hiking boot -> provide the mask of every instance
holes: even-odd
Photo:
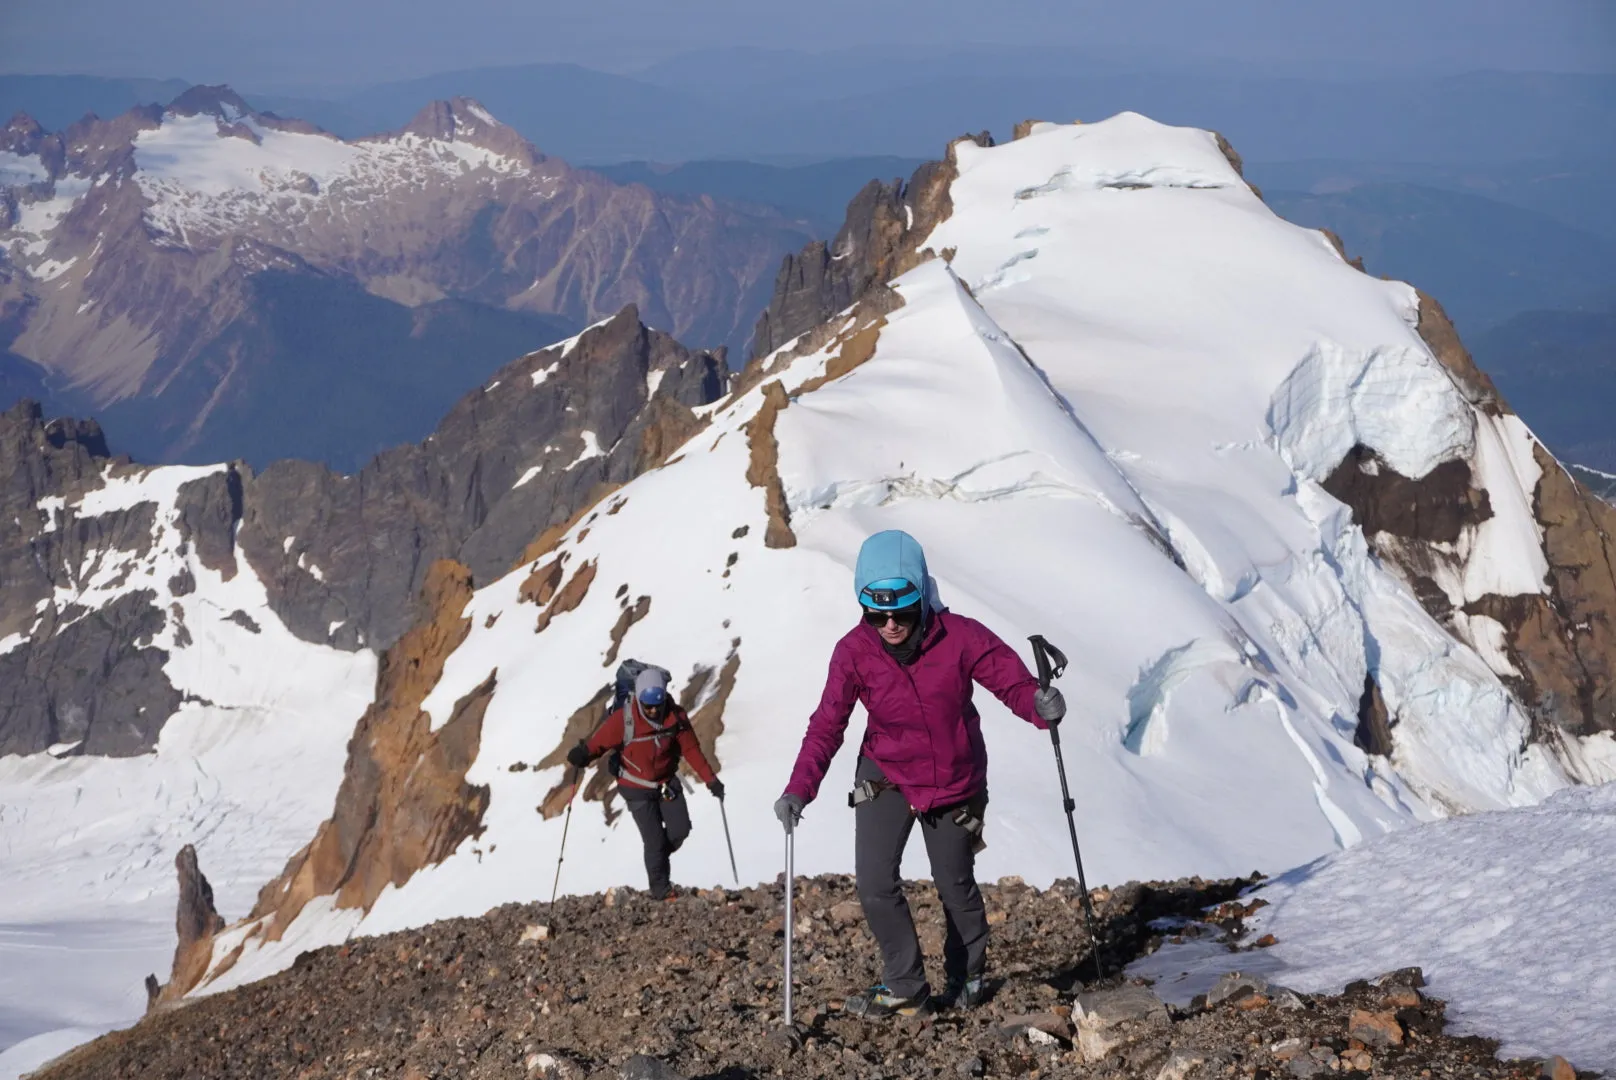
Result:
[[[899,997],[882,984],[859,994],[851,996],[844,1002],[844,1011],[853,1015],[869,1018],[882,1018],[897,1015],[908,1017],[928,1014],[934,1010],[929,989],[923,986],[920,992],[912,997]]]
[[[980,1005],[986,998],[986,988],[982,977],[977,976],[966,979],[951,978],[937,1003],[944,1007],[962,1010],[971,1010]]]

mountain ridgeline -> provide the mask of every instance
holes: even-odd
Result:
[[[382,448],[419,439],[462,389],[507,362],[633,304],[649,323],[703,347],[742,349],[782,257],[800,246],[809,230],[775,212],[619,184],[541,153],[472,100],[435,101],[395,133],[344,141],[307,123],[257,111],[226,87],[191,87],[165,108],[141,106],[106,121],[90,116],[54,134],[18,115],[0,134],[0,388],[48,397],[54,412],[95,413],[122,449],[145,461],[196,463],[241,458],[260,468],[282,457],[313,457],[351,473]]]
[[[341,649],[387,648],[412,624],[428,570],[437,559],[460,559],[480,581],[505,573],[533,539],[660,459],[701,423],[690,409],[716,400],[729,381],[721,352],[688,351],[666,334],[646,328],[632,306],[566,344],[522,357],[461,399],[425,441],[384,452],[356,474],[343,476],[318,463],[287,459],[259,471],[243,463],[180,472],[172,478],[172,510],[150,489],[112,500],[106,513],[92,513],[96,491],[170,475],[112,455],[94,422],[46,421],[37,403],[23,402],[0,417],[0,464],[5,470],[0,638],[16,635],[0,660],[0,753],[34,753],[72,743],[82,753],[124,755],[149,751],[182,698],[163,671],[170,654],[150,643],[171,615],[174,600],[197,589],[194,571],[141,583],[162,547],[194,552],[205,569],[233,579],[243,559],[265,590],[266,609],[301,639]],[[266,612],[240,610],[219,616],[252,621]]]

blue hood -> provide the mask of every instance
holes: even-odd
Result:
[[[926,598],[928,575],[926,560],[921,545],[910,535],[897,529],[873,534],[862,545],[855,568],[855,593],[862,605],[871,607],[884,606],[872,603],[863,593],[864,588],[877,585],[890,588],[899,581],[906,581],[919,591],[921,601],[929,608]],[[901,607],[913,602],[913,598],[905,596],[901,602],[890,606]]]

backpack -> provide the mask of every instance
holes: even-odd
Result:
[[[661,672],[671,686],[672,680],[671,673],[664,668],[646,663],[631,658],[623,661],[619,666],[615,678],[613,699],[607,709],[608,714],[626,703],[633,695],[634,684],[639,674],[648,669]]]
[[[648,669],[660,671],[671,685],[671,674],[666,669],[630,658],[620,664],[615,677],[613,696],[606,709],[606,719],[615,710],[622,709],[624,727],[623,744],[624,748],[635,740],[633,733],[633,711],[628,706],[633,696],[634,684],[639,674]],[[621,760],[621,749],[613,752],[607,763],[608,772],[620,781],[624,779]],[[631,783],[646,787],[644,782],[629,777]]]

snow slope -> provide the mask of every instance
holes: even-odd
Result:
[[[649,595],[649,614],[629,627],[621,651],[668,667],[679,680],[740,658],[718,745],[742,881],[771,878],[781,870],[781,836],[768,808],[787,776],[834,642],[856,619],[850,572],[863,537],[882,528],[907,528],[925,544],[941,598],[1017,645],[1042,632],[1072,656],[1064,743],[1091,882],[1282,869],[1451,812],[1534,804],[1570,783],[1560,761],[1524,740],[1529,726],[1483,655],[1448,635],[1369,551],[1349,512],[1317,482],[1358,441],[1415,478],[1450,457],[1494,454],[1483,473],[1497,513],[1471,564],[1494,588],[1541,589],[1528,500],[1507,497],[1531,434],[1472,410],[1414,330],[1414,290],[1354,271],[1321,235],[1278,220],[1232,170],[1211,135],[1126,114],[1092,126],[1040,125],[1028,138],[988,150],[960,143],[952,214],[924,244],[953,258],[923,264],[894,283],[904,305],[889,315],[867,363],[792,400],[773,424],[795,547],[766,548],[764,492],[748,483],[747,424],[763,406],[766,383],[725,406],[668,464],[631,482],[562,540],[569,576],[592,562],[596,578],[582,602],[534,634],[535,609],[517,596],[529,566],[479,590],[465,610],[472,627],[425,706],[437,720],[493,670],[499,676],[468,782],[491,789],[485,832],[358,914],[310,905],[279,945],[250,945],[212,990],[276,971],[313,942],[379,932],[547,895],[563,824],[534,813],[562,771],[523,768],[557,748],[567,718],[609,679],[610,632],[625,607]],[[988,845],[979,872],[1043,882],[1072,873],[1048,739],[979,694],[991,764]],[[580,801],[569,838],[562,889],[578,892],[642,881],[636,830]],[[851,821],[838,785],[851,775],[862,719],[856,716],[822,799],[806,813],[796,856],[803,873],[851,870]],[[729,879],[717,806],[699,789],[691,797],[696,834],[674,860],[675,881],[700,886]],[[1399,721],[1393,758],[1370,758],[1353,743],[1359,697],[1371,668]],[[824,373],[838,343],[774,366],[788,394]],[[252,928],[238,928],[215,948],[221,960]],[[904,873],[927,875],[918,844]]]
[[[1279,943],[1258,953],[1199,957],[1193,947],[1166,947],[1135,970],[1167,979],[1170,993],[1176,970],[1194,970],[1198,988],[1220,971],[1257,964],[1268,977],[1303,992],[1336,992],[1352,980],[1411,965],[1422,967],[1432,995],[1449,1000],[1448,1016],[1459,1032],[1499,1037],[1503,1056],[1564,1056],[1578,1067],[1616,1073],[1616,1032],[1608,1022],[1616,1013],[1616,941],[1608,931],[1608,904],[1616,889],[1616,871],[1607,855],[1616,847],[1616,783],[1558,793],[1539,806],[1469,815],[1401,832],[1292,870],[1254,892],[1271,903],[1248,921],[1248,935],[1275,934]],[[1176,996],[1197,992],[1184,984]]]
[[[85,618],[131,590],[156,589],[168,618],[153,644],[168,651],[167,675],[187,699],[164,727],[154,754],[121,758],[0,755],[0,988],[0,1078],[15,1075],[41,1047],[60,1050],[70,1031],[7,1050],[19,1041],[66,1028],[79,1032],[72,1042],[137,1019],[145,1009],[144,977],[167,978],[175,947],[176,855],[186,843],[194,844],[222,915],[237,919],[249,909],[259,889],[306,840],[329,809],[342,774],[346,741],[373,692],[376,663],[373,652],[347,653],[298,641],[270,611],[264,589],[243,557],[228,580],[180,541],[176,503],[179,487],[215,469],[168,467],[108,479],[77,502],[49,501],[56,527],[148,502],[157,504],[151,549],[146,556],[88,552],[85,571],[54,597],[59,610],[82,604]],[[187,570],[195,580],[195,590],[175,597],[167,583]],[[239,612],[258,627],[256,633],[232,616]]]

